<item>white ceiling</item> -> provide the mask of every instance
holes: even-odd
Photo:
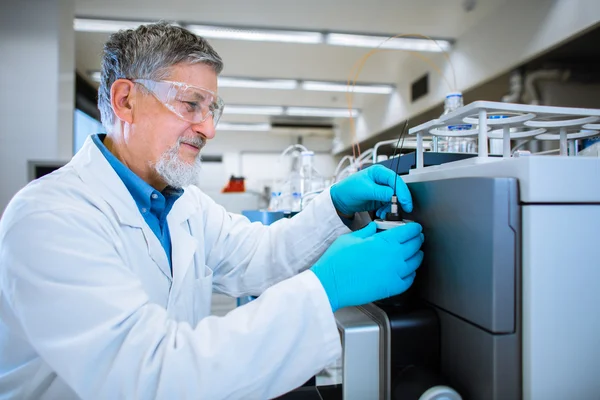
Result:
[[[463,6],[465,0],[318,0],[293,1],[287,0],[232,0],[226,1],[174,0],[76,0],[76,16],[111,19],[136,20],[165,20],[192,23],[271,28],[285,28],[341,32],[350,32],[392,35],[409,33],[460,40],[460,36],[502,5],[507,0],[477,0],[474,11],[466,12]],[[290,44],[210,39],[211,43],[224,60],[225,66],[222,75],[228,76],[346,81],[353,65],[370,49],[332,46],[321,44]],[[227,104],[257,104],[291,106],[347,107],[345,93],[313,92],[298,90],[266,90],[223,88],[218,91]],[[389,51],[370,58],[358,79],[363,82],[397,84],[401,82],[405,68],[415,67],[409,64],[419,62],[402,51]],[[88,71],[99,70],[103,44],[109,34],[82,32],[76,32],[76,68],[85,77]],[[353,106],[360,109],[366,107],[382,95],[355,94]],[[222,121],[249,122],[266,122],[270,117],[256,116],[225,116]]]

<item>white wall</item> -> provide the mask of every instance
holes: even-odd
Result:
[[[72,156],[74,85],[74,35],[72,25],[74,14],[74,0],[28,0],[16,2],[3,1],[0,16],[0,53],[2,57],[0,64],[0,214],[14,194],[27,183],[27,160],[67,160]]]
[[[511,0],[457,39],[456,45],[450,55],[450,59],[456,73],[457,90],[465,91],[498,76],[548,50],[560,44],[569,38],[599,23],[600,19],[600,0]],[[381,99],[370,105],[357,120],[356,136],[358,141],[369,138],[433,107],[442,102],[446,93],[451,90],[435,70],[419,59],[413,58],[400,68],[397,84],[398,91],[388,99]],[[427,72],[430,72],[430,94],[414,103],[410,103],[410,83]],[[334,149],[335,154],[347,150],[352,142],[349,126],[345,125]],[[441,69],[446,77],[452,82],[451,66],[442,56],[427,54]]]

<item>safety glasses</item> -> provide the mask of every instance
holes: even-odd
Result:
[[[197,124],[205,122],[207,118],[212,117],[213,126],[216,126],[222,114],[224,105],[223,100],[211,91],[200,87],[192,86],[182,82],[162,81],[155,81],[147,79],[133,79],[132,81],[143,86],[149,91],[167,108],[183,120],[190,123]]]

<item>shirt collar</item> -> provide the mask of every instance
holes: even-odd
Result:
[[[115,156],[109,151],[103,143],[107,134],[96,134],[92,136],[92,140],[113,168],[124,184],[132,196],[139,210],[145,209],[150,211],[151,207],[151,198],[152,194],[163,195],[142,179],[127,167]],[[183,194],[183,190],[167,187],[163,192],[166,197],[174,197],[171,202],[171,207],[173,202]]]

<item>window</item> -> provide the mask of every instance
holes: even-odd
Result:
[[[105,132],[104,128],[101,123],[87,114],[77,108],[74,113],[74,153],[76,153],[83,145],[86,139],[90,134],[103,133]]]

